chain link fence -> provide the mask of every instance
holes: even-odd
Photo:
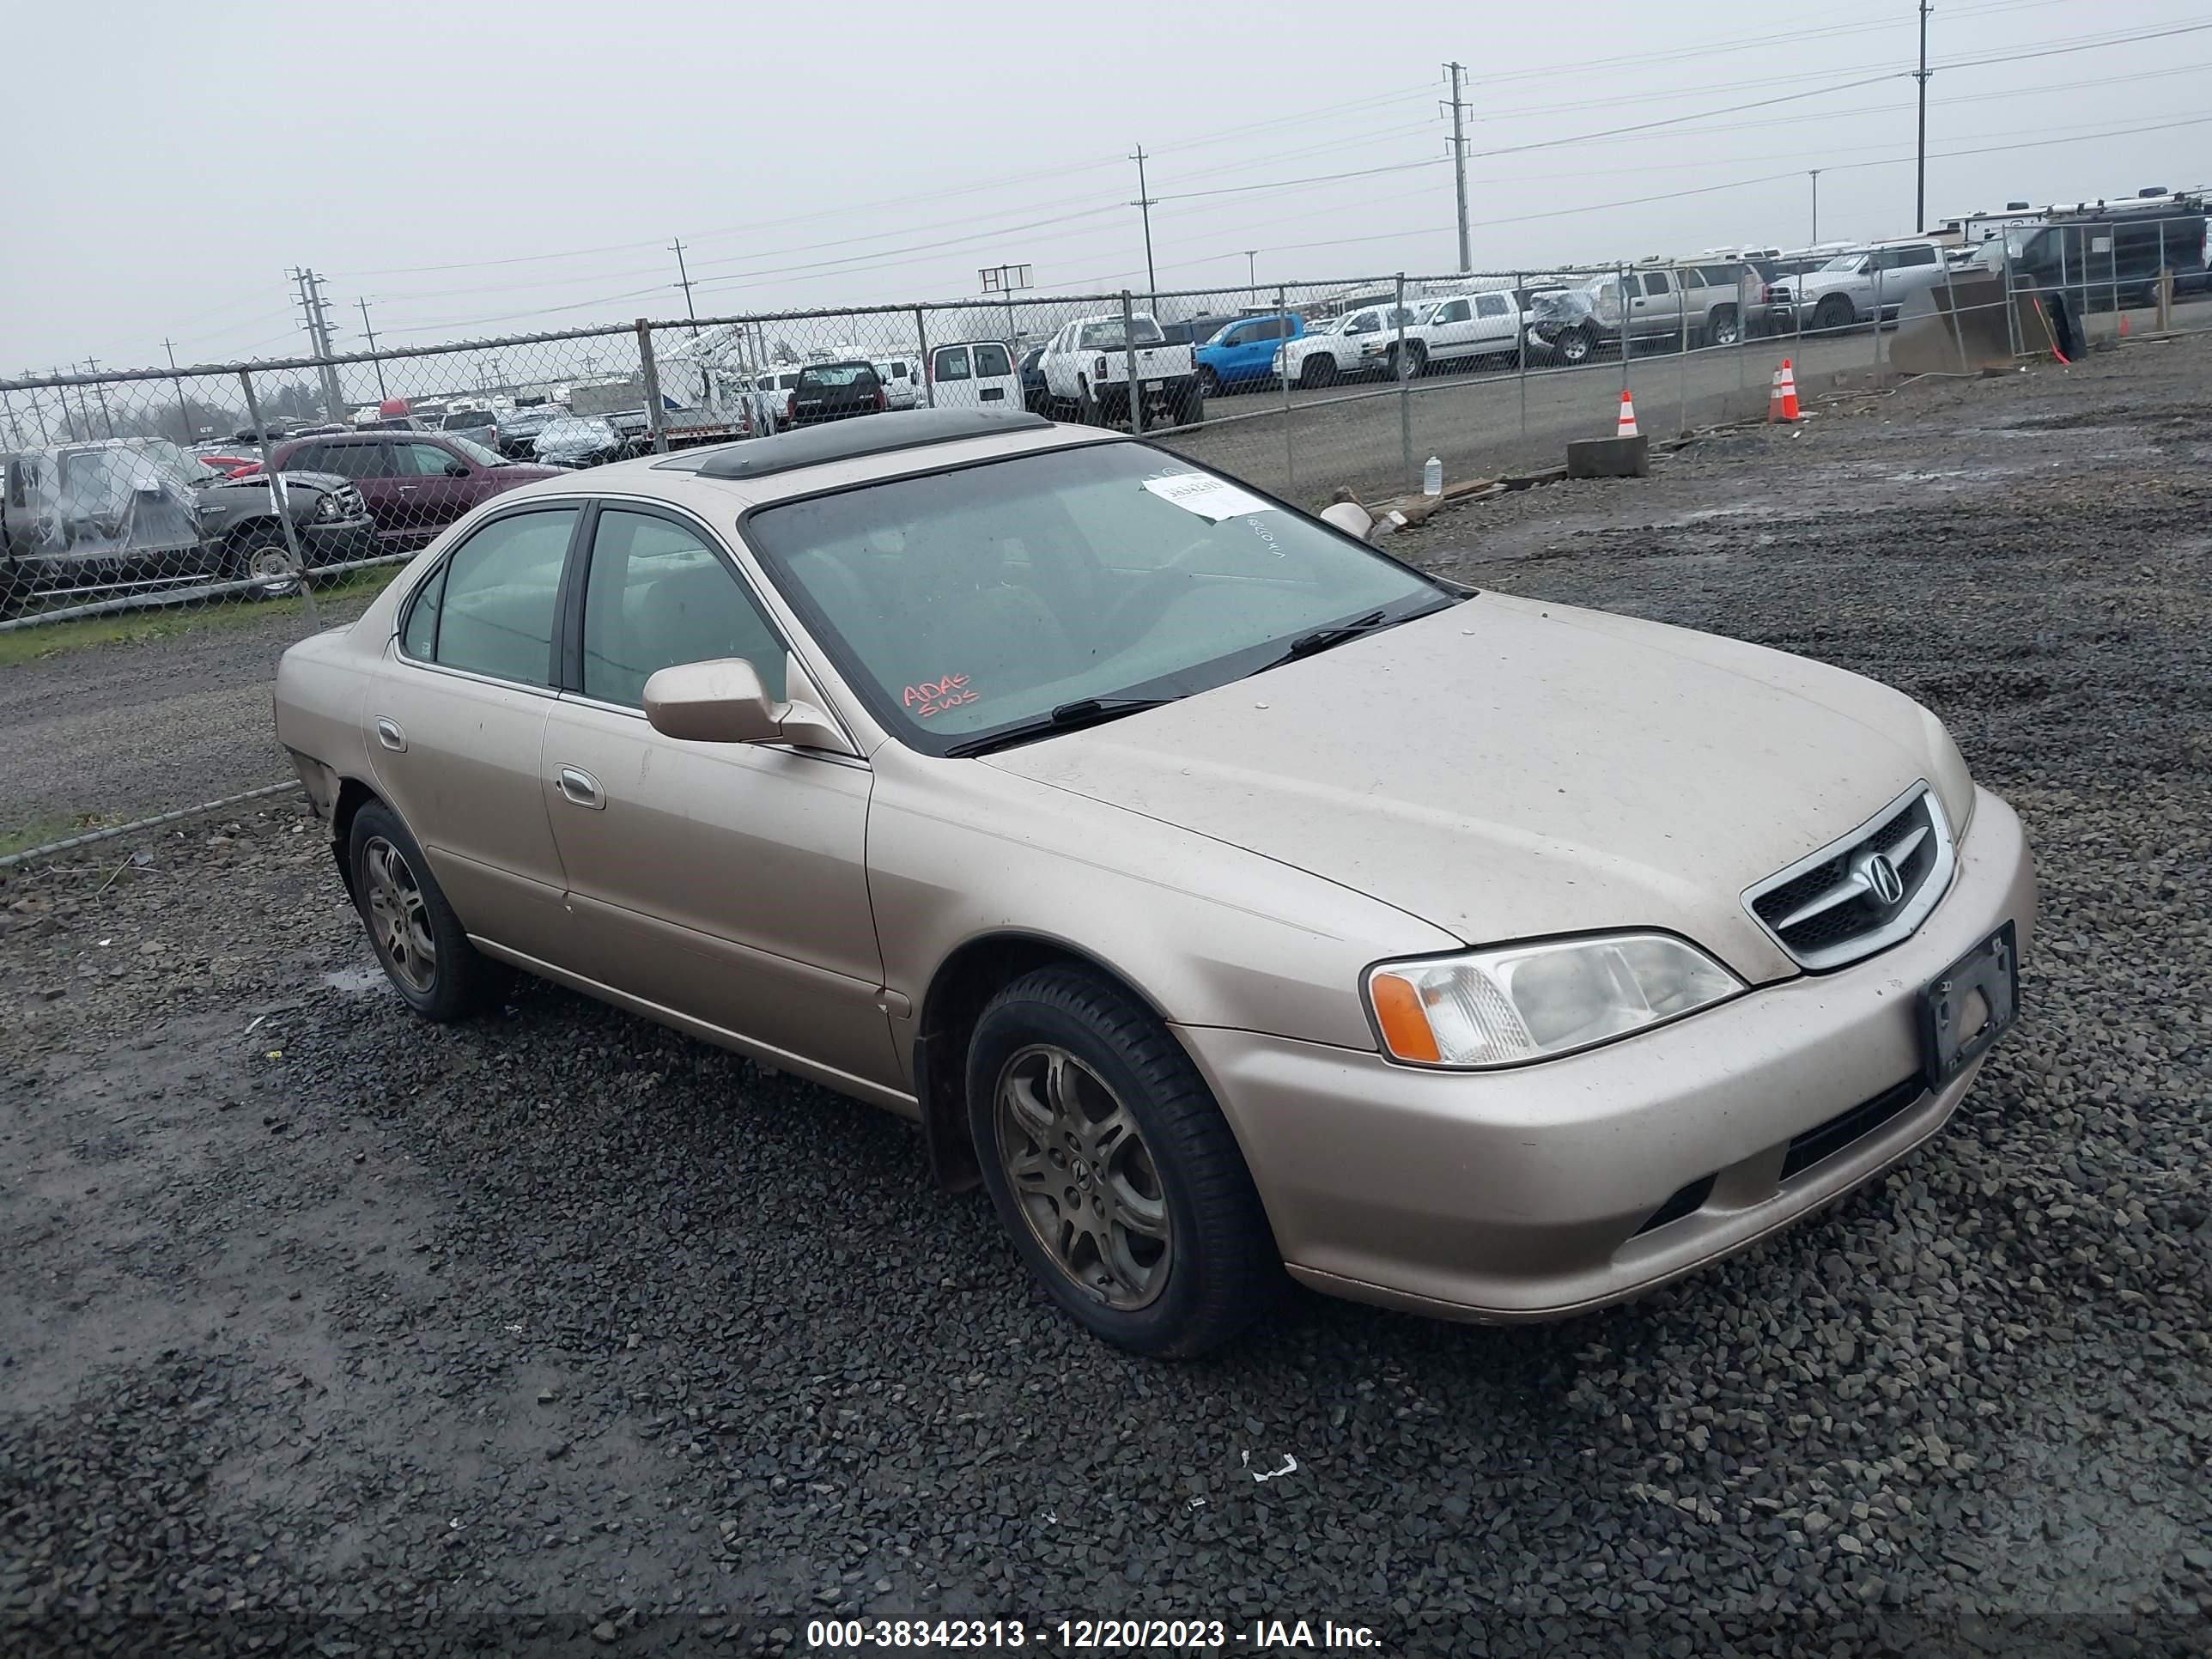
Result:
[[[1440,275],[1395,273],[1218,289],[1058,296],[1001,289],[969,301],[638,323],[320,358],[0,380],[5,558],[0,558],[0,638],[88,619],[261,607],[283,639],[349,618],[400,565],[478,504],[528,481],[653,452],[749,440],[823,421],[916,408],[1004,409],[1124,427],[1194,461],[1313,508],[1346,489],[1370,503],[1419,489],[1431,458],[1452,483],[1553,465],[1567,439],[1611,434],[1626,393],[1641,430],[1657,435],[1760,413],[1785,357],[1801,384],[1833,372],[1972,374],[2032,353],[2075,355],[2108,337],[2209,326],[2204,216],[2194,215],[1968,226],[1951,238],[1844,249],[1729,251],[1686,258]],[[166,811],[177,799],[126,803]]]

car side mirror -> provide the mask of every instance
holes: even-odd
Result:
[[[471,471],[467,464],[458,461],[448,462],[444,471],[447,477],[455,478],[466,478],[471,476]]]
[[[649,725],[665,736],[690,741],[738,744],[784,742],[849,754],[852,748],[842,732],[823,711],[806,702],[771,700],[751,663],[743,659],[730,658],[668,666],[654,672],[645,684],[642,702]]]

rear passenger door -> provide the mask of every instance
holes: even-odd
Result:
[[[773,698],[786,695],[787,648],[727,552],[704,525],[672,511],[625,504],[597,509],[580,594],[570,599],[564,693],[548,717],[540,790],[565,871],[586,975],[600,985],[712,1027],[778,1063],[804,1062],[833,1081],[901,1087],[866,884],[864,837],[872,775],[864,761],[779,745],[710,743],[671,738],[653,730],[641,712],[643,686],[663,666],[737,657],[751,663]]]
[[[972,408],[978,404],[970,346],[961,344],[938,347],[933,353],[931,368],[931,397],[933,406],[940,408]]]
[[[412,830],[454,909],[468,932],[540,960],[563,961],[572,941],[562,872],[539,781],[539,752],[556,683],[553,651],[565,563],[582,513],[573,502],[505,513],[482,523],[422,580],[402,608],[384,673],[369,683],[362,704],[362,733],[379,792]]]

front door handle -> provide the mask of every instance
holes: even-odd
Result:
[[[573,804],[590,809],[604,810],[606,803],[597,781],[587,773],[579,769],[565,766],[559,769],[556,776],[557,785],[564,797]]]
[[[387,717],[378,717],[375,721],[375,729],[380,743],[388,750],[396,752],[405,752],[408,745],[403,729],[397,722]]]

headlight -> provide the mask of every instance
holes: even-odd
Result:
[[[1732,973],[1698,948],[1666,934],[1640,933],[1519,945],[1453,956],[1378,964],[1366,976],[1369,1003],[1387,1051],[1393,1059],[1416,1064],[1471,1069],[1510,1065],[1587,1048],[1696,1011],[1747,988]]]
[[[322,496],[313,516],[319,520],[336,520],[342,516],[339,503],[335,495],[326,494]]]

